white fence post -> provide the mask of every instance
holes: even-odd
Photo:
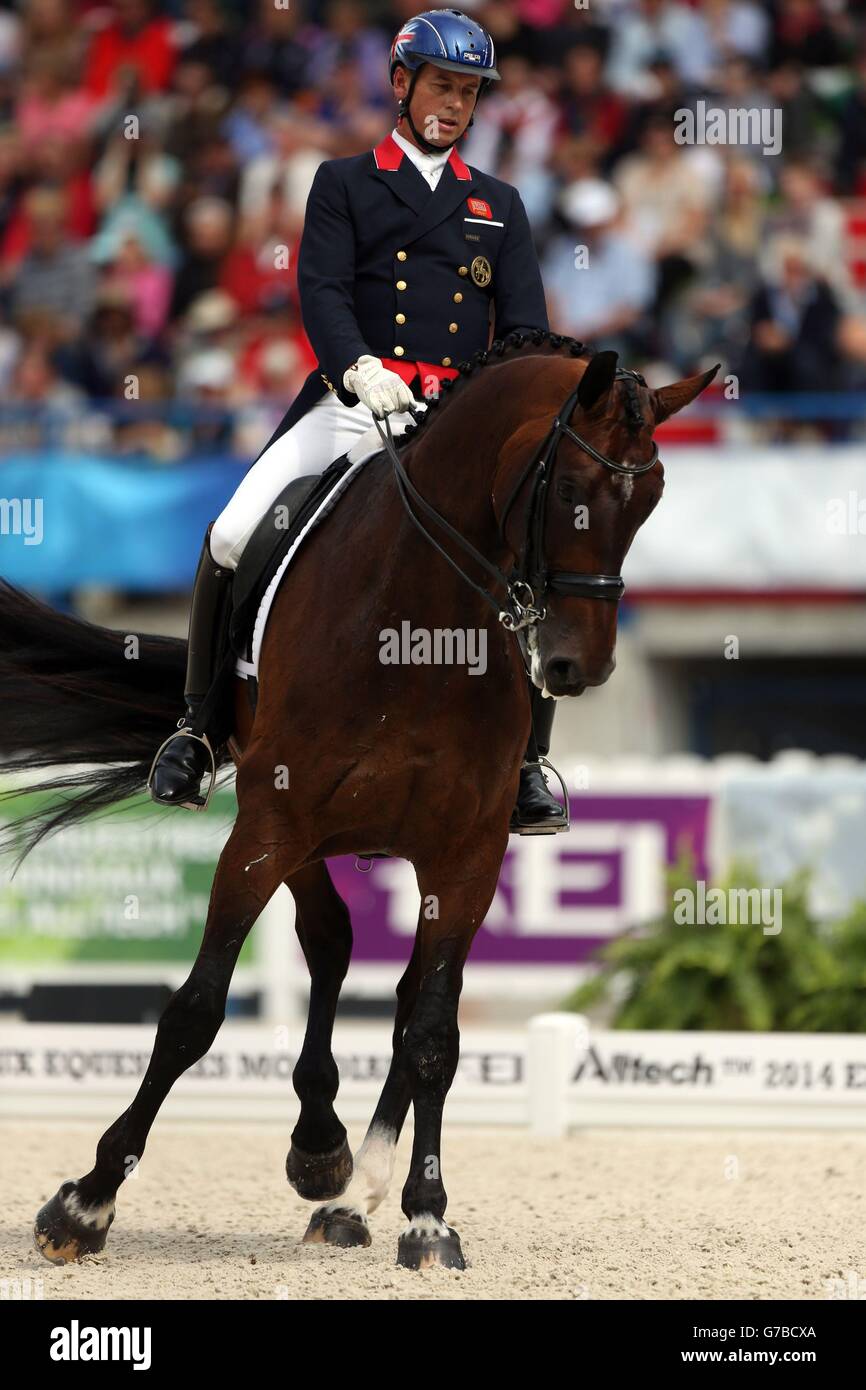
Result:
[[[539,1138],[555,1138],[564,1136],[568,1127],[568,1086],[578,1057],[578,1043],[587,1036],[587,1022],[582,1016],[572,1013],[545,1013],[530,1019],[527,1064],[528,1099],[530,1134]]]
[[[281,883],[260,915],[256,925],[257,947],[260,963],[260,984],[262,999],[261,1020],[270,1026],[285,1025],[292,1029],[303,1026],[304,1018],[301,991],[308,978],[294,929],[295,904],[289,889]]]

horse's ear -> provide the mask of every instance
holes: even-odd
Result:
[[[655,393],[655,413],[656,423],[660,423],[690,404],[715,378],[721,364],[717,365],[705,372],[658,389]]]
[[[617,351],[599,351],[589,361],[578,387],[578,403],[585,410],[590,410],[604,397],[609,393],[614,380],[618,358]]]

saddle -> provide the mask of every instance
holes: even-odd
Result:
[[[229,622],[228,636],[231,653],[243,667],[251,667],[255,626],[263,602],[289,551],[314,517],[317,527],[335,506],[344,489],[339,486],[347,473],[354,467],[346,453],[333,462],[319,475],[302,476],[291,481],[277,497],[245,545],[232,586],[232,610]],[[257,686],[253,671],[246,671],[251,701],[255,705]],[[378,459],[379,454],[365,460],[364,467]],[[330,495],[331,505],[325,505]]]

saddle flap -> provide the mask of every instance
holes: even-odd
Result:
[[[232,586],[232,614],[230,622],[230,641],[235,655],[243,659],[247,654],[250,638],[263,597],[291,545],[324,500],[351,466],[347,454],[332,463],[321,475],[306,475],[292,480],[274,500],[244,548]]]

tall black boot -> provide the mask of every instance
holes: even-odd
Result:
[[[214,784],[215,762],[214,744],[209,736],[214,734],[215,718],[213,714],[201,719],[202,710],[227,646],[229,621],[231,614],[231,588],[234,572],[228,568],[218,566],[211,555],[209,526],[197,568],[191,604],[185,691],[186,711],[177,728],[158,751],[149,775],[148,786],[153,801],[197,810],[206,808]],[[202,780],[208,770],[211,775],[207,796],[201,794]]]
[[[562,832],[569,828],[567,811],[550,793],[540,760],[546,757],[549,751],[556,701],[552,698],[545,698],[540,690],[530,683],[530,695],[532,715],[532,728],[520,776],[520,783],[516,805],[511,817],[510,832],[520,834],[548,834]]]

